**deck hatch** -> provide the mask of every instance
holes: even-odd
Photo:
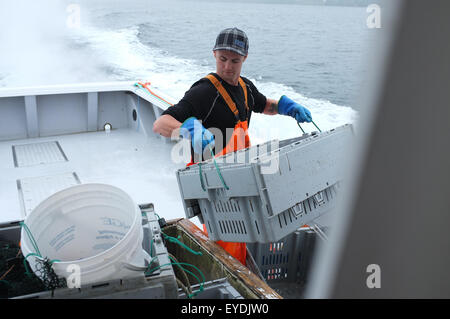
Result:
[[[15,167],[21,167],[34,166],[43,164],[47,164],[60,162],[64,162],[68,161],[68,160],[58,141],[49,141],[51,142],[31,143],[33,144],[14,145],[12,146],[13,158]]]
[[[67,173],[54,175],[26,178],[17,180],[17,186],[23,210],[24,217],[25,217],[44,200],[48,198],[51,195],[66,188],[80,184],[81,184],[80,180],[75,172]]]

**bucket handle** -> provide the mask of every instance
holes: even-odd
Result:
[[[147,266],[140,266],[130,263],[123,263],[126,269],[127,269],[135,271],[144,271],[149,267]],[[151,261],[151,257],[143,248],[144,257],[145,261],[147,261],[148,265]]]

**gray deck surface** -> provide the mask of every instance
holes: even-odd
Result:
[[[159,214],[167,219],[185,217],[174,170],[185,166],[181,163],[175,164],[170,157],[172,144],[155,137],[146,137],[131,129],[118,129],[108,133],[104,131],[0,142],[0,208],[0,223],[21,220],[43,200],[53,193],[67,187],[80,183],[106,183],[120,188],[126,192],[139,204],[152,202]]]

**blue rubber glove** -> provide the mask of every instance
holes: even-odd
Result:
[[[195,153],[199,154],[203,154],[204,149],[209,145],[213,148],[215,144],[214,135],[210,131],[203,127],[203,125],[195,117],[191,117],[184,121],[180,128],[180,133],[183,138],[190,139],[193,148]]]
[[[310,122],[312,121],[312,117],[310,111],[304,107],[290,99],[284,95],[280,98],[280,99],[278,103],[278,113],[282,115],[286,115],[290,116],[294,118],[299,122],[301,123],[306,122]]]

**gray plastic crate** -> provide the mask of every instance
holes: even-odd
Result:
[[[269,142],[217,158],[217,165],[228,189],[221,180],[213,161],[209,160],[198,165],[194,165],[177,171],[177,179],[187,218],[199,215],[206,226],[210,239],[232,242],[259,242],[264,243],[277,241],[325,213],[330,211],[335,207],[339,185],[343,177],[339,166],[345,155],[343,151],[353,136],[352,126],[348,124],[325,132],[306,134],[298,138],[280,141],[278,147],[275,141]]]
[[[304,289],[309,276],[311,263],[313,258],[318,239],[316,233],[308,227],[303,227],[278,241],[269,243],[253,243],[246,245],[254,260],[264,280],[276,291],[285,298],[299,298],[303,297]]]
[[[226,278],[223,278],[211,281],[210,281],[203,284],[203,290],[196,295],[195,299],[244,299],[234,287],[232,287]],[[186,294],[180,290],[179,295],[179,299],[187,299]],[[199,291],[199,285],[195,285],[191,287],[193,291]]]
[[[60,288],[53,291],[46,291],[14,297],[18,299],[41,298],[62,298],[66,299],[85,298],[108,298],[113,299],[117,298],[124,299],[131,298],[135,299],[146,298],[158,299],[167,298],[173,299],[178,298],[178,288],[175,277],[175,274],[171,266],[166,266],[154,271],[151,275],[145,276],[142,270],[142,276],[134,278],[105,281],[81,287],[80,289]],[[143,214],[143,226],[144,236],[143,247],[152,257],[156,257],[151,267],[155,267],[170,264],[170,261],[167,250],[161,236],[161,229],[152,204],[146,205],[139,205]],[[20,228],[18,222],[0,225],[0,240],[15,242],[17,243],[20,239]]]

